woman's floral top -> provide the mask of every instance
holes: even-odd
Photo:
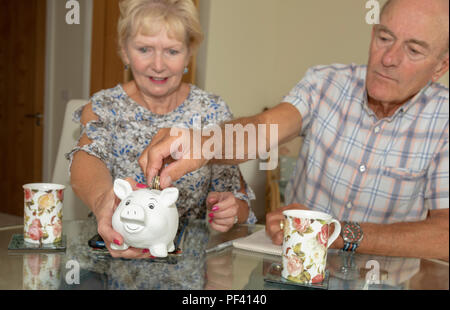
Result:
[[[110,171],[113,179],[131,177],[137,182],[146,184],[146,180],[138,162],[140,156],[159,129],[175,127],[192,128],[199,124],[203,127],[224,122],[234,118],[225,102],[218,96],[206,92],[191,84],[190,91],[187,99],[173,111],[163,115],[156,114],[138,104],[127,95],[122,86],[118,85],[114,88],[103,90],[93,95],[91,100],[93,112],[98,116],[98,120],[88,122],[82,129],[81,135],[86,134],[93,142],[82,147],[76,146],[66,156],[70,161],[70,168],[75,153],[81,150],[102,160]],[[181,193],[177,202],[180,219],[193,218],[206,218],[206,199],[209,192],[233,192],[238,199],[245,200],[250,205],[250,200],[255,199],[254,194],[250,187],[246,184],[246,195],[238,192],[241,187],[240,178],[240,172],[238,166],[216,165],[208,165],[196,171],[187,174],[174,183]],[[83,106],[74,113],[74,120],[80,123]],[[256,218],[251,208],[247,222],[252,224],[256,222]]]

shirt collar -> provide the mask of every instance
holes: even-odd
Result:
[[[404,104],[398,109],[396,111],[391,117],[386,118],[388,122],[392,120],[399,116],[403,115],[414,106],[417,104],[425,104],[427,101],[427,91],[432,83],[431,81],[430,81],[412,98]],[[368,105],[368,97],[366,83],[366,77],[364,74],[364,93],[362,102],[363,108],[369,116],[377,117],[374,112]],[[364,73],[368,72],[367,71],[367,66],[364,66]]]

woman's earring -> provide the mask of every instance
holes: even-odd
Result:
[[[184,72],[184,74],[187,74],[189,71],[188,67],[185,67]]]
[[[129,64],[127,64],[124,66],[124,70],[129,70],[130,67]]]

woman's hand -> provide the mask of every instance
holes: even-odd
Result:
[[[281,245],[283,241],[283,230],[281,230],[280,223],[282,220],[283,222],[285,218],[282,212],[286,210],[296,209],[299,210],[310,210],[303,205],[297,204],[292,204],[287,206],[281,207],[276,210],[266,214],[266,225],[265,227],[266,233],[271,239],[273,243],[277,245]]]
[[[207,199],[207,207],[210,226],[215,230],[222,232],[225,232],[231,229],[237,221],[239,217],[240,209],[249,210],[246,202],[238,199],[230,192],[209,192]]]
[[[112,242],[118,246],[123,245],[123,237],[112,228],[112,216],[120,201],[114,194],[113,187],[97,199],[94,208],[98,226],[98,233],[103,238],[104,242],[112,257],[120,257],[132,259],[141,258],[148,258],[152,255],[148,251],[148,249],[141,249],[130,247],[127,249],[122,251],[118,250],[113,250],[111,247]],[[145,187],[146,185],[138,184],[130,178],[125,178],[132,186],[133,190]]]

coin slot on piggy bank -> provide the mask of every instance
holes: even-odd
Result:
[[[114,191],[116,195],[121,201],[114,213],[112,219],[112,225],[115,231],[122,235],[124,241],[122,245],[111,244],[112,250],[127,250],[130,246],[136,248],[149,249],[152,256],[159,257],[167,257],[168,253],[175,250],[174,241],[178,227],[179,215],[175,204],[179,195],[178,189],[174,187],[164,189],[163,191],[152,189],[141,189],[134,191],[131,186],[127,181],[117,178],[114,182]]]

